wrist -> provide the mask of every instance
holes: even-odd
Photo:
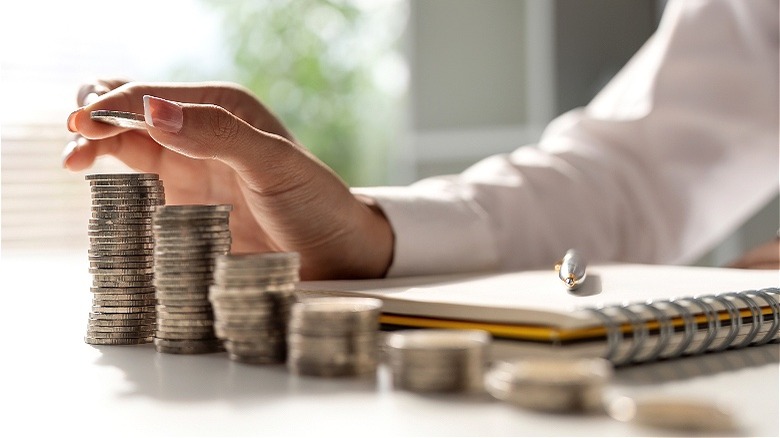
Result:
[[[385,277],[393,261],[395,237],[391,224],[378,204],[374,199],[361,195],[354,195],[363,210],[364,221],[362,234],[366,239],[356,247],[363,248],[359,255],[363,260],[359,263],[360,269],[356,274],[361,277],[372,278],[380,278]]]

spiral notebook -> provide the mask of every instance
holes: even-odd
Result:
[[[692,355],[776,342],[780,326],[780,271],[628,264],[589,266],[586,282],[577,291],[569,292],[552,269],[506,273],[398,278],[373,280],[302,282],[297,286],[302,297],[327,295],[375,297],[383,300],[383,312],[380,321],[384,329],[425,328],[480,329],[491,333],[496,344],[515,352],[584,355],[604,357],[619,365]]]

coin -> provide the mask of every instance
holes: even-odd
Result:
[[[286,356],[286,327],[289,316],[289,300],[294,300],[294,284],[298,278],[298,265],[288,262],[278,278],[270,279],[263,269],[268,260],[279,258],[286,260],[297,257],[296,253],[247,253],[238,255],[226,254],[215,256],[214,283],[209,289],[209,298],[214,310],[216,336],[225,341],[225,347],[231,360],[255,364],[284,363]]]
[[[133,129],[146,129],[147,127],[143,114],[139,114],[130,112],[105,110],[96,110],[90,112],[90,118],[93,120],[113,125],[119,127]]]
[[[485,377],[485,389],[494,397],[528,409],[556,412],[592,412],[603,411],[602,396],[603,388],[613,374],[613,367],[610,362],[599,358],[529,358],[508,362],[499,362],[492,367]]]
[[[677,431],[718,434],[731,433],[737,431],[737,425],[733,414],[717,403],[705,399],[684,398],[658,395],[639,398],[631,398],[623,396],[615,397],[608,401],[606,408],[607,413],[613,418],[619,421],[630,422],[641,425]]]
[[[351,298],[328,297],[305,299],[295,303],[291,307],[287,338],[288,355],[287,360],[288,370],[296,374],[329,377],[359,375],[375,372],[378,361],[378,322],[383,302],[370,298]]]
[[[217,340],[168,340],[159,338],[155,338],[153,341],[156,349],[158,352],[171,354],[197,354],[214,353],[224,351],[221,341]]]
[[[419,392],[464,392],[477,391],[483,388],[483,372],[488,360],[491,337],[488,332],[477,330],[433,329],[417,329],[413,330],[403,330],[391,333],[385,339],[384,347],[392,373],[394,386],[402,389]]]
[[[132,345],[143,344],[152,342],[153,338],[152,336],[149,336],[141,338],[124,338],[122,339],[98,338],[87,336],[84,339],[87,344],[98,345]]]

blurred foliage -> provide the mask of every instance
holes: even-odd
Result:
[[[394,54],[398,60],[397,43],[406,20],[405,3],[398,0],[379,2],[348,0],[272,0],[267,1],[237,0],[233,1],[203,0],[208,7],[220,16],[228,67],[222,78],[242,84],[252,90],[288,127],[300,142],[334,170],[350,185],[369,185],[385,182],[387,169],[387,150],[397,126],[400,93],[391,93],[377,85],[377,78],[383,76],[376,70],[386,64],[387,56]],[[177,76],[187,76],[189,72],[181,69]]]

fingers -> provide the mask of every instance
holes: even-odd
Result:
[[[254,183],[263,188],[282,185],[316,167],[315,159],[306,152],[281,136],[256,129],[223,108],[215,105],[191,104],[176,102],[152,96],[144,96],[144,111],[146,123],[150,126],[149,133],[152,138],[167,148],[186,156],[199,159],[216,159],[228,164],[246,180]]]
[[[129,82],[128,80],[118,79],[105,79],[107,80],[98,79],[91,83],[82,85],[77,94],[77,104],[80,106],[84,106],[93,103],[102,95]]]
[[[81,171],[91,167],[97,157],[108,155],[115,157],[132,168],[149,172],[158,173],[164,154],[173,155],[175,154],[164,149],[145,134],[142,137],[139,133],[131,132],[123,135],[104,139],[92,140],[79,136],[67,144],[62,155],[63,168],[73,171]]]
[[[235,115],[258,129],[280,135],[294,142],[294,138],[274,115],[253,96],[250,91],[236,84],[213,82],[175,84],[167,83],[142,83],[136,82],[124,83],[117,81],[105,81],[83,87],[79,94],[85,105],[72,113],[68,118],[67,128],[73,132],[79,132],[87,138],[103,138],[123,132],[124,129],[92,121],[88,116],[91,111],[102,109],[139,113],[143,111],[142,97],[147,94],[174,101],[217,105],[228,110]],[[111,90],[96,97],[107,89]]]

